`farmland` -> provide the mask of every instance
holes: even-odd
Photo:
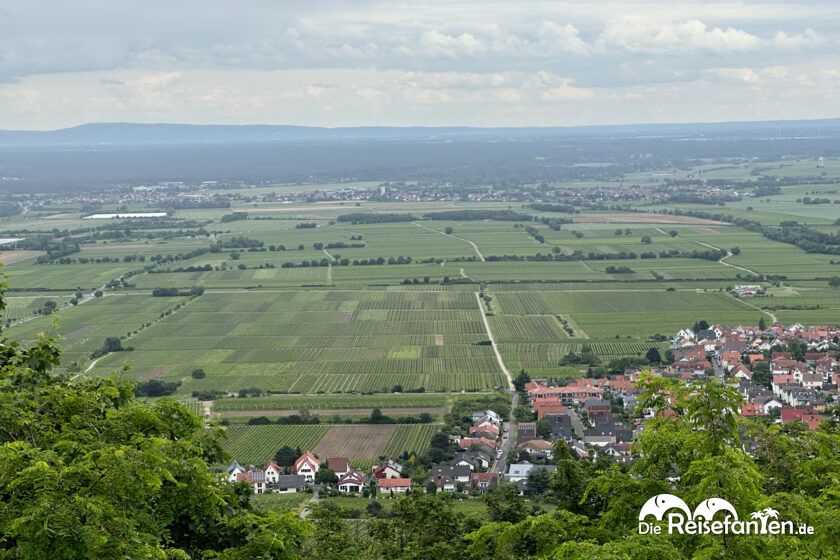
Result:
[[[279,425],[229,426],[226,450],[241,462],[259,464],[273,457],[275,452],[282,446],[305,449],[313,449],[321,458],[336,457],[347,457],[357,464],[370,464],[382,454],[397,457],[405,452],[420,454],[427,448],[432,436],[439,427],[433,424],[423,425],[364,425],[342,426],[312,425],[295,426]]]
[[[230,208],[176,208],[153,227],[121,220],[84,221],[82,205],[62,202],[0,220],[8,237],[34,234],[63,239],[62,227],[81,244],[66,255],[43,264],[45,251],[13,248],[0,251],[10,289],[3,318],[9,336],[30,344],[41,332],[63,337],[62,370],[74,376],[115,375],[134,382],[158,380],[172,384],[174,397],[229,422],[226,449],[240,462],[262,462],[283,445],[313,449],[321,455],[348,456],[360,465],[425,449],[455,399],[504,390],[508,383],[489,343],[476,294],[483,296],[489,325],[506,368],[538,376],[568,378],[585,374],[590,366],[567,360],[586,351],[602,366],[622,357],[640,361],[651,347],[665,353],[669,335],[700,320],[715,323],[755,325],[760,318],[811,324],[840,322],[840,296],[826,281],[840,272],[837,256],[803,249],[738,226],[678,213],[718,211],[774,227],[793,220],[828,234],[837,233],[837,204],[805,205],[800,201],[821,189],[832,199],[831,185],[784,185],[778,194],[728,201],[719,205],[629,198],[621,209],[587,205],[567,214],[532,209],[526,201],[312,201],[317,185],[298,185],[302,197],[281,203],[275,199],[292,193],[293,186],[258,186],[241,198],[236,188],[218,190],[231,198]],[[396,418],[431,413],[433,424],[359,424],[375,407]],[[249,418],[266,415],[273,422],[304,411],[335,423],[247,425]],[[735,283],[762,283],[767,295],[741,300],[727,292]],[[723,165],[708,172],[715,177],[750,178],[749,167]],[[775,175],[806,173],[804,164],[783,162],[768,168]],[[546,197],[566,189],[604,186],[584,181],[547,187]],[[99,354],[107,337],[118,337],[124,350]],[[153,204],[125,204],[128,212],[160,212]],[[655,174],[627,174],[631,180],[662,184]],[[377,188],[375,183],[354,181],[348,189]],[[98,207],[100,213],[118,212],[116,202]],[[434,219],[423,218],[428,212],[457,212]],[[515,219],[483,212],[516,212]],[[412,218],[380,222],[382,215]],[[352,212],[356,220],[339,219]]]
[[[163,378],[182,381],[181,392],[204,391],[232,392],[254,386],[269,392],[301,393],[366,391],[387,392],[396,386],[433,391],[490,389],[504,382],[489,348],[476,344],[485,338],[475,298],[467,292],[390,293],[386,292],[289,291],[273,292],[208,293],[187,308],[146,329],[133,338],[133,374],[141,379],[157,371],[167,371]],[[120,356],[108,356],[97,363],[93,371],[105,373],[120,363]],[[196,381],[189,376],[194,368],[205,369],[207,377]]]

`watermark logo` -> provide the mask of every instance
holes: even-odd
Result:
[[[670,494],[659,494],[649,499],[640,510],[638,530],[640,534],[655,534],[708,535],[813,535],[815,529],[809,525],[788,520],[780,520],[778,511],[769,507],[759,511],[752,512],[747,520],[741,520],[734,506],[723,498],[711,498],[703,501],[692,511],[682,499]]]

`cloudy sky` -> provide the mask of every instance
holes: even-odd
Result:
[[[591,0],[578,2],[527,0],[493,1],[441,0],[392,1],[343,0],[3,0],[0,4],[0,129],[53,129],[88,122],[132,121],[137,122],[252,123],[334,126],[375,125],[451,125],[508,126],[822,118],[840,116],[840,3],[835,0],[705,2]]]

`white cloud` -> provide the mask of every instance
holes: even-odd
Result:
[[[802,33],[789,34],[784,31],[779,31],[774,34],[772,41],[773,45],[785,49],[805,49],[821,47],[827,44],[827,39],[812,29],[808,28]]]
[[[760,38],[743,30],[732,28],[709,27],[701,21],[693,20],[678,22],[658,21],[639,16],[625,16],[608,20],[599,40],[606,48],[622,50],[634,53],[659,54],[672,54],[689,53],[695,51],[707,51],[716,53],[747,52],[760,46]]]
[[[590,53],[590,46],[581,38],[579,30],[575,26],[568,23],[561,25],[551,21],[543,21],[540,28],[538,35],[540,42],[540,47],[546,48],[550,52],[563,52],[573,54],[584,55]]]
[[[696,0],[514,1],[421,0],[408,4],[374,0],[307,0],[241,0],[234,11],[225,3],[202,0],[132,2],[125,0],[26,1],[4,0],[0,21],[0,127],[52,127],[92,120],[170,120],[204,122],[294,122],[298,124],[448,124],[491,124],[494,118],[512,124],[545,123],[547,119],[638,122],[647,119],[684,120],[692,115],[713,120],[731,105],[724,93],[752,102],[784,98],[793,116],[820,110],[828,117],[837,114],[824,100],[835,99],[839,85],[831,72],[840,66],[840,3],[811,0]],[[816,84],[812,91],[794,91],[803,84]],[[788,92],[773,91],[784,83]]]

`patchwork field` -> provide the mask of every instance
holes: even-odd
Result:
[[[268,292],[207,293],[181,311],[152,326],[132,339],[132,376],[143,379],[165,369],[164,379],[182,381],[179,393],[188,394],[195,390],[230,392],[254,386],[270,392],[295,392],[299,393],[363,391],[388,392],[398,385],[406,391],[421,388],[430,391],[491,389],[505,382],[489,347],[479,344],[486,338],[474,295],[469,292],[394,292],[290,291]],[[97,363],[93,373],[104,373],[121,364],[122,355],[109,355]],[[189,375],[195,367],[205,369],[207,378],[195,380]]]
[[[297,426],[278,425],[232,426],[227,427],[228,438],[225,444],[225,450],[241,463],[261,463],[273,457],[276,451],[283,446],[312,450],[323,460],[332,457],[348,457],[355,468],[369,467],[380,456],[398,457],[404,453],[419,454],[425,451],[439,426],[434,424],[410,425],[364,425],[342,426],[313,425]]]

